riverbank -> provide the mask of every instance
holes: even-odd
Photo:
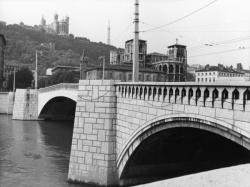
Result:
[[[250,185],[250,164],[243,164],[245,165],[240,165],[236,166],[213,170],[211,171],[203,172],[175,178],[156,182],[142,185],[138,185],[137,187],[191,187],[239,187],[237,186],[244,187],[249,187]]]

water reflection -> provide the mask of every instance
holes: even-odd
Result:
[[[67,182],[67,177],[71,142],[73,127],[73,122],[32,121],[12,121],[10,116],[4,115],[0,115],[0,186],[8,187],[16,186],[23,186],[28,187],[39,186],[45,187],[49,186],[54,187],[72,187],[81,186],[83,185],[69,184]]]

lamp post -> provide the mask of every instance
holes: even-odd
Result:
[[[36,50],[36,59],[35,63],[36,61],[35,66],[35,89],[37,89],[37,84],[38,86],[37,80],[38,76],[37,78],[37,62],[38,64],[37,59],[38,61],[37,56],[38,50]]]
[[[105,78],[105,56],[101,56],[100,55],[99,60],[102,60],[103,71],[102,80],[106,79]]]
[[[35,89],[39,88],[38,87],[38,53],[40,53],[41,55],[42,51],[36,50],[36,55],[35,68]]]
[[[134,33],[133,50],[133,76],[132,78],[133,82],[137,82],[139,78],[139,0],[135,0],[135,10],[134,27]]]
[[[83,50],[82,55],[80,58],[80,80],[85,79],[86,79],[86,70],[88,61],[88,57],[86,55],[85,50]],[[83,71],[84,69],[84,73]]]
[[[15,78],[16,80],[15,75],[16,71],[14,67],[14,69],[13,82],[13,92],[15,92]]]

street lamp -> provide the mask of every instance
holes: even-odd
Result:
[[[105,78],[105,56],[101,56],[100,55],[99,60],[102,60],[103,70],[102,80],[106,79]]]
[[[14,73],[13,77],[14,75],[13,80],[13,92],[15,92],[15,80],[16,78],[15,77],[16,71],[14,66]]]
[[[42,54],[42,51],[36,50],[36,58],[35,71],[35,89],[37,89],[38,85],[38,53]]]
[[[85,72],[86,71],[86,67],[88,62],[88,59],[85,53],[85,50],[83,50],[82,56],[80,58],[80,79],[81,81],[84,77],[84,80],[86,78],[85,73],[83,77],[83,74],[82,70],[83,68]]]

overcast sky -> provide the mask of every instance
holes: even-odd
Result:
[[[250,65],[250,51],[247,47],[250,47],[250,0],[217,0],[216,2],[204,9],[174,24],[168,25],[162,29],[146,32],[140,32],[140,38],[148,41],[148,52],[157,52],[166,53],[167,46],[175,43],[177,37],[180,44],[188,45],[188,64],[210,64],[214,65],[221,63],[234,66],[241,62],[247,70]],[[39,24],[43,15],[48,23],[53,22],[53,16],[55,12],[59,14],[59,19],[66,15],[70,16],[70,32],[77,36],[83,36],[97,42],[101,41],[106,43],[107,39],[107,31],[108,19],[111,23],[111,44],[118,47],[124,47],[124,41],[133,37],[133,22],[134,0],[0,0],[0,20],[6,21],[9,24],[18,23],[22,21],[28,25],[32,25]],[[140,0],[140,30],[142,31],[171,22],[188,14],[213,1],[214,0]],[[220,43],[227,43],[225,44],[209,46],[204,44]],[[232,40],[239,38],[243,41]],[[238,49],[246,47],[247,49]],[[223,53],[219,52],[230,51]],[[219,54],[211,55],[215,53]]]

